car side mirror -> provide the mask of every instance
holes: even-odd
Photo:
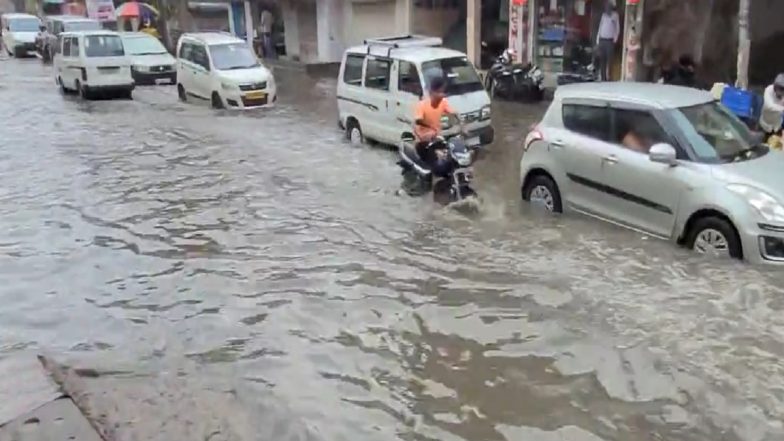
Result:
[[[649,151],[649,159],[654,162],[665,164],[671,166],[677,165],[677,153],[675,149],[672,145],[665,143],[660,143],[652,146]]]
[[[403,133],[401,136],[401,141],[406,142],[411,142],[415,141],[415,138],[413,134],[409,133]]]

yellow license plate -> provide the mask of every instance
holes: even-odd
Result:
[[[254,91],[246,94],[245,93],[245,98],[250,99],[262,99],[266,97],[266,93],[264,92],[258,91]]]

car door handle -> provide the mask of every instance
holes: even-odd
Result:
[[[602,160],[610,164],[615,164],[618,162],[618,158],[614,155],[610,155],[603,157]]]
[[[553,147],[560,148],[564,147],[564,142],[560,140],[555,140],[550,143]]]

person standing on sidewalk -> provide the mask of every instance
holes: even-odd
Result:
[[[604,11],[601,18],[597,35],[598,63],[598,69],[601,81],[610,81],[610,73],[614,56],[614,50],[620,35],[620,21],[618,13],[615,10],[613,0],[606,0]]]
[[[273,14],[266,7],[261,13],[260,27],[263,55],[264,58],[275,59],[276,57],[275,47],[273,42],[272,35],[274,20]]]

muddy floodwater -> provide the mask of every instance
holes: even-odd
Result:
[[[784,439],[784,272],[727,261],[707,261],[672,245],[576,216],[552,217],[524,208],[519,201],[518,170],[524,132],[545,107],[496,103],[493,109],[498,139],[478,165],[476,188],[484,198],[480,216],[469,218],[434,206],[432,201],[395,195],[401,181],[393,150],[377,147],[350,147],[337,129],[333,79],[314,79],[296,71],[278,69],[281,102],[274,109],[240,114],[210,110],[206,104],[179,103],[172,87],[138,88],[133,101],[84,101],[59,95],[49,67],[36,60],[0,59],[0,358],[27,351],[49,354],[81,372],[76,380],[118,440],[169,440],[710,441],[779,441]]]

